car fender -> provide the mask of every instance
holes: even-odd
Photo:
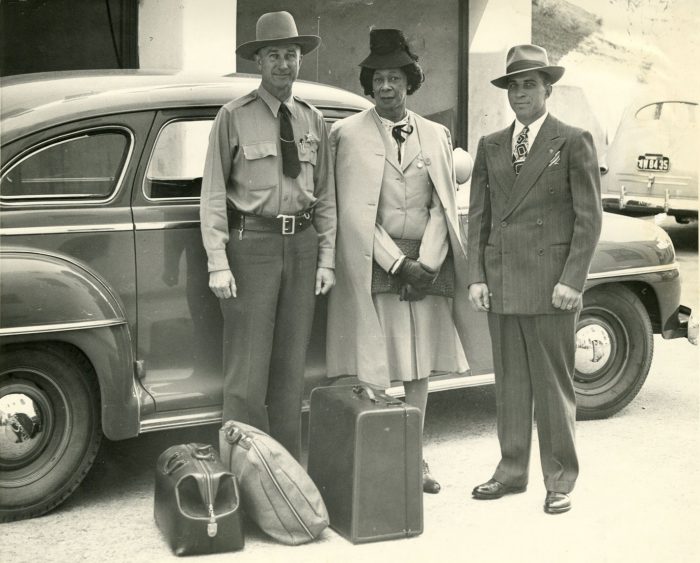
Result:
[[[98,378],[101,398],[103,431],[109,439],[121,439],[138,435],[139,405],[139,392],[134,376],[134,359],[129,328],[124,308],[120,300],[99,275],[83,264],[64,256],[28,249],[5,249],[0,253],[0,270],[2,277],[0,288],[0,344],[7,345],[41,341],[61,342],[78,348],[90,361]]]

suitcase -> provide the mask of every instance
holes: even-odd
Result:
[[[329,513],[331,527],[353,543],[360,543],[414,536],[423,532],[422,451],[422,435],[419,409],[408,405],[383,393],[374,393],[367,387],[344,385],[314,388],[310,399],[308,472],[320,491]]]
[[[244,536],[242,530],[238,488],[235,476],[225,469],[212,446],[203,444],[184,444],[173,446],[165,450],[157,459],[154,506],[155,520],[176,555],[206,554],[239,550],[244,547]]]

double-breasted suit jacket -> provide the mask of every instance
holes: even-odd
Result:
[[[330,134],[331,153],[335,168],[338,226],[336,245],[336,285],[330,294],[327,337],[327,367],[329,376],[356,374],[364,381],[384,388],[390,381],[385,337],[371,294],[372,263],[375,259],[385,270],[389,268],[397,256],[390,238],[377,233],[378,211],[385,171],[399,164],[387,162],[397,158],[389,152],[377,123],[373,110],[369,109],[334,124]],[[455,296],[452,302],[452,317],[472,371],[484,371],[492,365],[491,351],[471,342],[477,333],[487,330],[485,319],[472,311],[468,304],[466,253],[461,238],[455,198],[455,181],[449,132],[442,126],[412,114],[420,150],[414,153],[407,144],[403,162],[408,182],[413,181],[411,167],[417,167],[416,173],[426,171],[433,186],[443,212],[445,221],[434,221],[435,226],[446,223],[448,240],[455,264]],[[423,244],[421,257],[433,257],[439,265],[444,255],[438,244],[432,249]],[[423,236],[424,243],[431,238]]]
[[[588,132],[565,125],[550,115],[545,118],[519,174],[515,175],[512,159],[513,126],[481,139],[476,157],[471,187],[468,235],[468,283],[486,282],[490,293],[489,327],[492,340],[496,385],[497,423],[501,460],[493,476],[496,481],[512,487],[523,487],[527,484],[531,442],[533,406],[537,417],[540,457],[547,491],[567,493],[573,489],[578,475],[578,459],[575,447],[575,392],[573,387],[576,311],[558,309],[552,305],[553,290],[558,283],[582,291],[601,228],[602,213],[598,164],[591,136]]]
[[[491,293],[491,312],[503,314],[551,314],[564,312],[552,305],[552,292],[558,281],[582,292],[601,227],[602,216],[599,173],[595,150],[591,135],[583,130],[569,126],[549,115],[545,120],[530,150],[520,174],[516,177],[512,161],[512,142],[513,126],[482,138],[479,143],[471,184],[469,225],[468,229],[469,283],[486,282]]]

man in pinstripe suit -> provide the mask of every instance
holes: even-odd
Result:
[[[505,89],[516,119],[510,127],[480,139],[471,184],[468,235],[469,298],[477,310],[487,312],[493,349],[496,384],[497,418],[501,460],[492,478],[472,490],[476,499],[495,499],[507,494],[523,492],[527,487],[534,401],[542,469],[547,492],[543,510],[555,514],[570,510],[570,495],[578,474],[578,460],[575,447],[575,395],[573,385],[576,322],[582,305],[582,291],[601,228],[602,214],[599,171],[593,140],[589,132],[566,125],[547,113],[546,104],[554,83],[562,76],[565,68],[549,65],[546,50],[533,44],[513,47],[507,55],[506,74],[492,81],[495,86]]]

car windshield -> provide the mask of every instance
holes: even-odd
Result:
[[[660,121],[668,124],[681,125],[686,125],[696,123],[697,104],[689,102],[669,101],[662,102],[657,102],[643,106],[636,112],[635,117],[637,121]]]

